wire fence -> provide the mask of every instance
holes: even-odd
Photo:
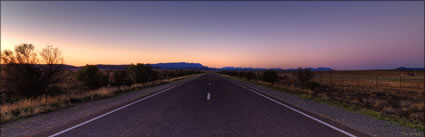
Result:
[[[346,86],[369,87],[377,87],[377,88],[381,87],[404,88],[421,89],[425,89],[425,80],[423,71],[419,72],[413,72],[383,71],[363,71],[365,72],[359,71],[320,71],[316,73],[314,80],[321,83],[331,83],[337,86]]]

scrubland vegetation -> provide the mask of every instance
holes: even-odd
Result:
[[[341,77],[335,77],[336,73],[342,74],[343,72],[339,71],[329,72],[315,72],[308,69],[301,68],[296,71],[283,71],[274,73],[258,71],[221,71],[219,73],[240,78],[264,85],[269,86],[307,98],[322,102],[340,106],[345,108],[391,121],[395,121],[404,125],[424,130],[425,117],[425,96],[423,86],[424,80],[423,75],[424,71],[418,71],[416,76],[409,79],[420,79],[423,81],[402,81],[403,86],[398,85],[396,86],[371,85],[370,80],[376,83],[376,76],[384,77],[383,73],[396,73],[401,74],[413,72],[383,71],[361,71],[345,73],[345,77],[356,77],[351,81],[346,78],[343,84],[335,78],[341,79]],[[369,75],[375,79],[360,79],[358,75],[363,73]],[[330,75],[330,73],[334,73],[333,81],[329,81],[331,78],[325,79],[324,74]],[[399,83],[400,76],[395,75]],[[381,80],[381,84],[387,81]],[[402,78],[407,79],[407,77]]]
[[[1,88],[0,92],[1,106],[0,114],[2,123],[28,116],[51,111],[70,106],[76,103],[99,99],[116,95],[120,93],[136,90],[188,77],[192,75],[201,73],[201,71],[185,70],[155,70],[148,64],[143,64],[139,63],[130,65],[126,70],[104,70],[100,69],[94,65],[87,65],[77,71],[64,69],[63,60],[60,49],[50,46],[46,46],[38,55],[33,44],[23,44],[15,47],[14,51],[6,50],[1,53]]]

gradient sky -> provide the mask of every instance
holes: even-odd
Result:
[[[377,2],[351,1],[345,2],[325,1],[319,2],[304,1],[298,2],[261,2],[257,1],[241,2],[208,1],[200,2],[189,1],[173,2],[168,1],[154,2],[81,1],[67,2],[62,1],[40,2],[22,2],[1,1],[1,50],[10,49],[21,43],[33,43],[39,51],[48,44],[59,47],[63,52],[65,63],[78,66],[88,64],[114,64],[176,62],[195,62],[212,67],[236,66],[241,67],[276,67],[283,68],[306,67],[331,67],[335,69],[370,69],[393,68],[401,66],[414,67],[424,67],[424,1],[408,2],[395,1]]]

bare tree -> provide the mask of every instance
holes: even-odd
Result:
[[[1,58],[2,64],[5,64],[2,69],[4,70],[5,74],[2,80],[2,87],[5,87],[8,92],[13,92],[19,95],[26,97],[38,96],[43,94],[48,93],[49,85],[59,82],[60,77],[57,75],[62,72],[62,66],[63,61],[60,50],[51,46],[47,46],[40,54],[42,56],[42,60],[46,65],[40,63],[40,62],[35,51],[35,47],[31,44],[22,44],[15,47],[14,51],[8,50],[3,51]]]
[[[263,73],[263,75],[262,79],[267,82],[270,82],[273,87],[273,85],[274,83],[278,81],[279,77],[279,76],[276,71],[267,71]]]
[[[40,54],[43,60],[43,63],[47,65],[42,69],[44,69],[43,74],[44,72],[44,82],[48,84],[54,84],[60,82],[61,78],[59,77],[61,77],[60,73],[63,72],[63,57],[61,56],[61,52],[58,47],[54,48],[53,46],[49,45],[47,47],[42,50]]]

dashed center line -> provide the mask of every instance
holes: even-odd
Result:
[[[208,91],[207,96],[207,100],[210,100],[211,99],[210,94]]]

